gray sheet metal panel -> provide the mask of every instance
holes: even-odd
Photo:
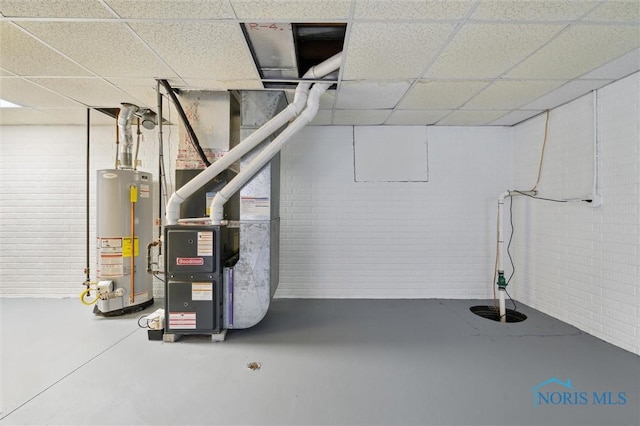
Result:
[[[280,158],[279,154],[240,190],[240,259],[234,267],[233,282],[233,320],[229,328],[248,328],[258,323],[265,315],[278,284],[279,274],[279,227]],[[242,93],[241,124],[241,138],[245,138],[286,107],[286,98],[282,92],[256,92],[248,91]],[[277,133],[241,159],[241,169],[274,138]],[[228,314],[224,319],[229,322]]]

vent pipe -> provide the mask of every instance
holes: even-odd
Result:
[[[301,113],[306,103],[311,83],[306,81],[301,81],[296,89],[294,100],[289,106],[241,142],[221,158],[216,161],[178,190],[172,194],[166,207],[166,225],[177,224],[180,217],[180,206],[182,202],[234,163],[268,137]],[[338,53],[320,64],[313,67],[306,72],[303,78],[308,79],[320,79],[337,70],[340,66],[342,58],[342,53]]]
[[[307,106],[292,123],[288,126],[266,147],[252,160],[248,166],[244,169],[221,190],[217,192],[212,202],[210,210],[210,219],[214,225],[220,224],[223,218],[223,208],[228,199],[238,191],[276,155],[290,139],[297,132],[311,122],[317,113],[319,108],[319,98],[333,83],[330,82],[326,83],[316,83],[310,91],[307,101]]]
[[[133,165],[132,161],[133,155],[133,140],[131,126],[131,120],[133,116],[139,109],[136,105],[128,103],[121,103],[122,107],[118,116],[118,126],[120,137],[120,145],[119,158],[120,168],[127,169],[132,169]]]

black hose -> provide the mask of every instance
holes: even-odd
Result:
[[[167,80],[158,80],[164,87],[174,104],[183,123],[184,124],[193,146],[199,154],[200,158],[207,167],[211,165],[198,141],[197,137],[180,103]]]
[[[86,216],[86,266],[85,270],[86,278],[85,285],[89,285],[90,279],[90,113],[91,109],[87,107],[87,117],[86,140]]]
[[[162,216],[163,194],[164,170],[163,145],[163,134],[162,130],[163,120],[163,108],[162,96],[160,92],[160,83],[158,80],[157,83],[156,89],[157,95],[158,121],[159,154],[158,167],[158,186],[159,190],[158,203],[158,239],[162,239]],[[159,255],[161,255],[161,246],[159,250]]]

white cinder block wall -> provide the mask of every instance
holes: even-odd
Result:
[[[86,239],[86,126],[2,126],[0,195],[2,202],[0,217],[0,296],[75,296],[82,292],[86,259],[85,243]],[[90,174],[90,267],[95,269],[95,176],[98,169],[114,168],[115,154],[115,126],[92,126],[90,134],[91,151]],[[158,205],[158,165],[157,131],[145,131],[139,154],[142,165],[139,170],[152,172],[154,180],[154,206]],[[178,132],[174,126],[165,126],[165,154],[175,160]],[[158,281],[154,286],[156,295],[162,294],[162,287]],[[172,166],[168,180],[174,174]],[[166,160],[167,168],[173,162]],[[154,226],[154,235],[158,232]]]
[[[597,129],[599,144],[599,191],[603,198],[602,208],[591,208],[582,203],[563,204],[520,198],[514,201],[515,232],[513,244],[516,272],[509,289],[514,298],[627,350],[640,354],[640,89],[640,72],[598,90],[597,95]],[[593,175],[593,95],[588,95],[551,111],[547,146],[538,196],[568,198],[588,195],[591,191]],[[518,189],[529,189],[535,183],[544,129],[544,115],[513,128],[514,156],[514,186]]]
[[[354,182],[354,132],[354,127],[306,127],[282,153],[281,202],[281,258],[280,281],[277,295],[282,297],[379,298],[487,298],[490,294],[494,262],[496,198],[512,180],[511,146],[508,128],[420,127],[418,133],[414,127],[388,127],[383,130],[388,133],[387,150],[392,151],[397,142],[410,137],[419,137],[428,139],[428,182]],[[388,156],[381,150],[379,157]]]

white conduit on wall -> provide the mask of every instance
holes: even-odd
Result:
[[[178,190],[172,194],[166,207],[166,225],[175,225],[180,217],[180,205],[185,200],[247,153],[272,134],[292,119],[300,114],[307,102],[307,95],[312,83],[302,81],[298,85],[295,92],[294,101],[285,109],[254,132],[226,154]],[[342,59],[342,53],[338,53],[322,63],[315,66],[308,70],[303,77],[307,79],[317,79],[322,78],[338,69]]]

